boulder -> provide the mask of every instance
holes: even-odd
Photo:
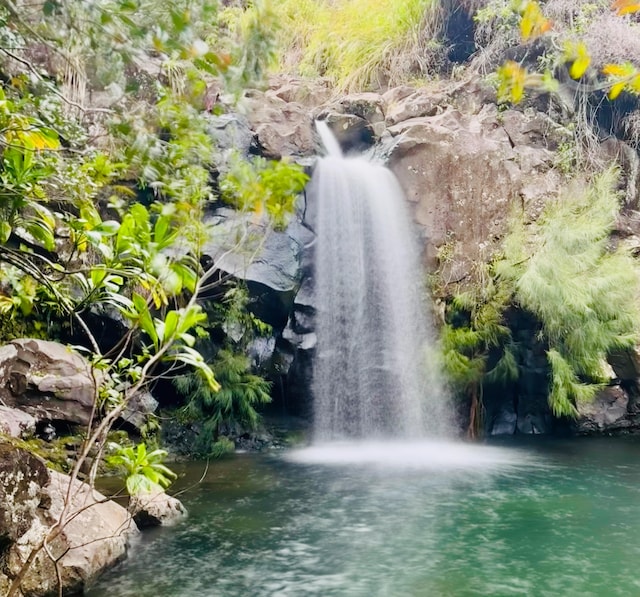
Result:
[[[220,209],[210,222],[216,222],[215,235],[203,248],[203,254],[207,256],[217,269],[247,283],[253,301],[252,309],[262,320],[276,328],[281,330],[286,323],[295,295],[300,283],[300,266],[303,248],[313,241],[313,234],[303,225],[295,219],[284,231],[273,230],[257,222],[253,222],[249,216],[229,209]],[[238,235],[246,235],[246,242],[240,251],[236,245]]]
[[[219,154],[215,157],[224,162],[230,153],[234,151],[238,152],[244,157],[248,156],[255,146],[255,142],[254,135],[250,128],[247,118],[238,114],[224,114],[222,115],[211,115],[207,117],[207,132],[215,141],[216,145],[216,149]]]
[[[94,379],[90,364],[81,356],[62,344],[50,341],[30,339],[21,339],[12,341],[0,348],[0,398],[6,406],[18,408],[30,414],[38,421],[63,421],[80,425],[87,425],[90,419],[96,393],[96,384],[100,383],[100,376]]]
[[[269,83],[269,88],[265,94],[268,98],[274,97],[289,103],[296,103],[308,108],[314,108],[327,102],[331,99],[333,92],[329,79],[317,78],[309,79],[283,74],[271,76]]]
[[[20,585],[23,597],[41,597],[58,593],[58,573],[65,594],[81,593],[99,574],[125,557],[128,540],[138,531],[126,509],[109,500],[80,481],[71,482],[70,477],[47,469],[44,463],[28,452],[4,444],[0,446],[0,507],[2,567],[0,571],[0,587],[14,579],[33,550],[38,550]],[[60,534],[49,538],[47,545],[48,552],[41,548],[43,540],[62,516],[67,494],[72,496]],[[57,559],[57,573],[51,557]]]
[[[27,451],[16,448],[10,444],[0,442],[0,554],[6,553],[10,545],[14,543],[28,531],[44,499],[43,487],[48,483],[50,478],[49,471],[42,460]]]
[[[179,500],[166,494],[163,489],[159,489],[151,493],[137,495],[130,498],[129,511],[139,528],[158,526],[168,526],[176,523],[187,516],[187,510]]]
[[[320,119],[326,121],[333,134],[344,153],[358,154],[362,153],[373,146],[376,140],[376,136],[372,127],[365,119],[352,114],[348,114],[332,112],[323,112]]]
[[[34,435],[36,430],[36,419],[32,415],[20,410],[4,406],[0,406],[0,434],[4,434],[16,438],[26,438]]]
[[[593,401],[577,404],[578,415],[575,420],[574,425],[575,431],[580,434],[586,434],[621,431],[630,427],[631,423],[628,414],[629,397],[621,386],[607,386],[597,394]]]
[[[268,96],[262,92],[254,91],[244,99],[244,109],[251,126],[255,132],[260,153],[267,158],[280,159],[285,156],[307,156],[315,153],[315,137],[313,131],[313,125],[308,108],[296,103],[288,102],[272,95]]]
[[[154,413],[157,409],[159,404],[158,402],[149,391],[140,391],[133,395],[129,400],[124,410],[120,416],[121,420],[131,425],[140,431],[147,422],[150,415]]]
[[[609,362],[616,376],[623,381],[635,381],[640,379],[640,346],[637,346],[630,350],[620,351],[612,353],[609,357]]]
[[[428,116],[433,116],[445,110],[446,98],[443,94],[426,89],[399,88],[395,93],[387,92],[388,103],[386,114],[386,125],[392,126],[406,120],[419,117]]]

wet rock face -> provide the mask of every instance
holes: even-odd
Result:
[[[497,249],[508,227],[510,215],[516,206],[533,215],[540,211],[546,200],[557,192],[562,179],[553,168],[553,153],[539,142],[551,125],[535,113],[528,118],[518,112],[499,114],[494,105],[488,105],[476,114],[468,114],[452,107],[436,115],[415,117],[388,128],[394,139],[388,164],[399,179],[409,201],[413,202],[416,221],[424,228],[426,239],[426,263],[430,270],[440,266],[443,279],[455,284],[466,280],[473,282],[474,264],[486,262]]]

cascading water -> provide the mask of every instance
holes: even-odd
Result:
[[[431,340],[423,303],[425,292],[416,238],[401,188],[392,173],[383,166],[362,157],[344,157],[338,144],[325,123],[318,122],[318,129],[328,154],[316,163],[310,193],[314,198],[316,242],[314,260],[317,348],[313,379],[315,440],[391,438],[403,439],[442,435],[448,426],[444,394],[428,358]]]

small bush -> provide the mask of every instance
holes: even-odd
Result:
[[[255,430],[261,420],[256,408],[271,401],[269,382],[258,376],[250,373],[249,359],[245,356],[225,349],[220,351],[211,367],[222,389],[214,393],[199,374],[192,373],[175,378],[174,384],[179,393],[187,399],[187,403],[183,410],[183,418],[188,421],[201,423],[202,427],[195,447],[198,453],[209,456],[228,451],[228,444],[220,444],[222,430],[237,429]]]

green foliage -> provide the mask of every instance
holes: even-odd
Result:
[[[340,89],[356,90],[397,83],[423,71],[439,48],[434,52],[435,39],[439,26],[440,6],[438,0],[394,0],[382,3],[370,0],[345,0],[338,2],[323,0],[280,0],[275,9],[282,25],[279,37],[282,53],[294,58],[290,61],[298,64],[302,74],[328,76]]]
[[[549,203],[537,221],[526,225],[520,220],[514,220],[511,231],[503,242],[503,254],[482,277],[484,283],[478,289],[456,297],[451,304],[442,336],[443,365],[455,388],[466,393],[484,382],[505,383],[516,380],[519,374],[518,349],[505,322],[506,308],[512,304],[534,315],[541,325],[539,339],[546,344],[551,377],[549,403],[555,416],[571,416],[576,414],[576,404],[591,400],[606,379],[604,367],[609,353],[634,346],[640,333],[639,282],[637,263],[625,246],[612,247],[610,235],[619,210],[619,197],[615,190],[616,172],[611,169],[594,178],[590,185],[573,184],[556,201]],[[485,370],[490,359],[496,363],[489,372]]]
[[[158,449],[148,452],[145,444],[141,443],[134,446],[123,446],[112,441],[108,446],[111,453],[106,459],[106,463],[111,467],[122,470],[129,495],[147,494],[168,487],[177,475],[168,468],[162,464],[167,455],[166,450]]]
[[[634,346],[640,326],[638,271],[630,252],[622,246],[612,249],[609,236],[619,209],[618,196],[615,190],[616,172],[609,170],[598,176],[588,188],[573,186],[555,202],[549,204],[539,220],[527,227],[517,225],[504,244],[505,257],[495,265],[499,279],[513,287],[515,299],[521,307],[533,313],[542,324],[542,333],[550,348],[548,355],[552,370],[551,407],[558,416],[574,414],[573,402],[587,399],[595,393],[591,384],[604,378],[603,365],[609,352]]]
[[[506,285],[498,283],[491,275],[483,276],[484,284],[474,292],[470,291],[455,297],[449,309],[448,320],[444,327],[441,339],[444,369],[453,386],[460,391],[466,391],[472,386],[480,384],[486,376],[489,380],[505,383],[518,378],[518,372],[513,353],[514,347],[509,344],[511,336],[510,330],[504,323],[504,313],[509,303],[511,296],[509,289]],[[486,368],[490,351],[500,348],[503,352],[495,367],[487,373]]]
[[[258,318],[250,309],[250,297],[246,285],[240,282],[233,282],[225,292],[220,302],[212,306],[212,312],[209,313],[210,323],[221,327],[228,338],[232,338],[236,349],[243,350],[257,336],[268,336],[272,330],[271,326]]]
[[[549,349],[546,354],[551,368],[551,384],[549,400],[553,413],[557,416],[568,416],[576,414],[576,402],[586,402],[592,399],[599,388],[598,384],[586,384],[580,381],[576,374],[575,367],[555,349]]]
[[[268,0],[253,0],[249,5],[248,9],[243,10],[236,6],[225,9],[221,15],[221,19],[226,23],[233,34],[232,38],[234,42],[230,50],[230,71],[238,87],[243,88],[261,82],[269,65],[275,62],[277,55],[276,34],[280,28],[279,15],[273,7],[273,3]]]
[[[226,437],[222,436],[214,443],[213,443],[209,452],[209,456],[213,458],[220,458],[226,455],[231,454],[235,451],[235,445],[233,441]]]
[[[240,159],[236,154],[231,161],[231,169],[221,178],[220,185],[223,199],[237,208],[246,211],[251,211],[259,217],[266,213],[277,228],[284,228],[288,222],[289,217],[294,210],[296,199],[303,190],[309,178],[302,166],[284,161],[272,161],[261,158],[254,158],[251,162]]]
[[[215,442],[219,440],[220,430],[238,425],[246,429],[256,429],[260,419],[256,409],[260,405],[270,402],[270,384],[262,378],[249,372],[249,361],[247,357],[224,349],[219,352],[211,367],[221,386],[219,391],[213,392],[200,376],[191,374],[176,377],[173,382],[176,388],[188,401],[182,413],[186,420],[203,422],[196,448],[201,454],[210,455],[215,451]]]

